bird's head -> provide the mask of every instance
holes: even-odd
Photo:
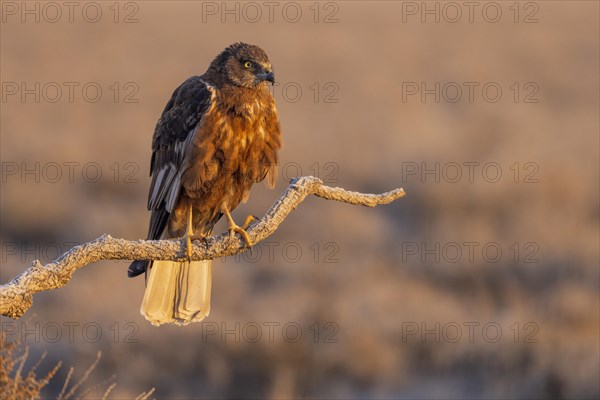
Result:
[[[236,43],[226,48],[212,63],[210,67],[220,70],[224,77],[230,84],[250,88],[254,88],[260,85],[264,82],[270,82],[274,84],[275,78],[270,60],[263,49],[257,46],[244,43]]]

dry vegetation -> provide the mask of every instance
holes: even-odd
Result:
[[[18,341],[6,342],[4,332],[0,337],[0,397],[4,399],[23,399],[27,398],[34,399],[41,398],[40,394],[42,390],[54,376],[61,366],[60,362],[43,377],[38,377],[36,371],[38,367],[45,358],[46,352],[41,356],[36,364],[27,371],[24,371],[24,366],[27,361],[29,354],[29,348],[21,345]]]
[[[127,280],[125,262],[101,262],[76,272],[67,287],[39,296],[30,312],[36,317],[25,324],[1,319],[9,340],[25,339],[32,360],[48,351],[44,366],[64,362],[83,372],[99,350],[104,355],[95,370],[99,377],[117,376],[114,397],[129,398],[153,386],[157,397],[282,398],[598,398],[600,362],[599,294],[598,91],[598,2],[540,2],[539,24],[514,24],[509,18],[499,23],[400,23],[400,2],[341,2],[338,24],[241,23],[199,22],[200,2],[179,2],[168,10],[159,8],[159,2],[140,3],[139,24],[110,23],[3,24],[0,63],[3,81],[100,82],[107,95],[100,103],[4,101],[1,112],[2,162],[80,163],[72,183],[66,167],[58,183],[9,176],[1,185],[2,283],[7,282],[35,258],[51,261],[56,252],[106,233],[135,240],[145,236],[148,214],[145,210],[150,141],[153,126],[173,88],[188,76],[203,71],[210,57],[230,42],[242,40],[262,45],[272,57],[279,82],[299,82],[304,96],[293,104],[276,92],[284,133],[281,178],[273,193],[258,185],[249,200],[233,217],[264,213],[287,184],[286,175],[332,175],[338,182],[325,182],[363,192],[378,192],[402,185],[410,195],[398,203],[372,210],[309,199],[282,224],[272,239],[273,258],[265,245],[250,255],[215,262],[211,315],[206,322],[185,328],[149,326],[139,314],[144,280]],[[401,82],[498,81],[505,92],[501,102],[402,101]],[[445,163],[498,162],[504,174],[497,184],[465,177],[458,182],[402,175],[407,162]],[[504,253],[497,262],[488,262],[479,251],[471,262],[465,249],[461,260],[406,255],[406,245],[465,243],[499,243]],[[463,326],[462,339],[457,341],[405,334],[410,325],[433,327]],[[513,102],[509,85],[534,81],[539,86],[538,103]],[[471,342],[464,323],[497,323],[503,331],[498,343],[485,339],[479,329]],[[113,102],[110,84],[136,82],[138,103]],[[278,327],[271,342],[265,323],[298,323],[304,331],[299,341],[286,340]],[[222,339],[223,327],[234,331],[237,322],[244,328],[255,322],[264,328],[257,342],[229,335]],[[338,84],[337,103],[314,102],[313,82]],[[102,166],[102,177],[94,183],[81,178],[81,168],[92,161]],[[69,371],[61,369],[45,388],[49,396],[58,396]],[[537,183],[523,183],[528,161],[538,166]],[[336,342],[324,342],[328,321],[337,326]],[[62,328],[60,340],[53,342],[50,328],[54,322]],[[524,262],[533,249],[523,247],[530,242],[538,246],[533,262]],[[521,172],[516,184],[511,167],[517,161]],[[66,327],[76,323],[71,341]],[[298,260],[293,259],[295,247],[303,252]],[[524,340],[537,327],[533,342]],[[518,242],[519,256],[509,248]],[[314,339],[315,322],[321,335]]]
[[[44,375],[38,376],[38,369],[48,354],[44,352],[33,366],[25,367],[29,360],[30,348],[19,341],[7,341],[6,336],[3,332],[0,338],[0,399],[37,399],[44,398],[43,390],[55,376],[63,364],[59,362]],[[114,376],[102,382],[91,385],[88,381],[91,375],[96,368],[101,358],[101,352],[98,352],[95,360],[75,383],[71,381],[75,371],[73,367],[70,368],[59,393],[54,397],[58,400],[77,400],[89,398],[106,400],[110,398],[111,392],[115,389],[116,385]],[[146,392],[142,393],[135,397],[136,400],[148,400],[155,390],[154,388]]]

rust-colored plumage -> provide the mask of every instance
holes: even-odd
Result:
[[[275,82],[271,64],[265,52],[259,47],[238,42],[227,48],[213,60],[205,74],[189,78],[175,90],[157,124],[153,138],[151,168],[152,181],[147,206],[152,211],[148,239],[175,238],[193,233],[195,237],[208,235],[217,221],[224,215],[228,217],[232,231],[239,232],[247,239],[243,230],[234,223],[229,214],[241,202],[247,200],[252,185],[268,177],[269,185],[273,187],[276,176],[277,153],[281,146],[280,129],[275,103],[267,84]],[[208,310],[191,311],[182,318],[168,315],[171,300],[177,310],[183,287],[173,289],[163,282],[167,295],[161,290],[163,296],[176,298],[164,300],[160,312],[165,318],[148,318],[156,324],[167,322],[184,323],[201,319],[208,314]],[[129,277],[156,269],[158,262],[135,261],[129,268]],[[144,301],[149,297],[155,302],[159,293],[149,296],[150,285],[155,283],[151,271]],[[169,276],[181,285],[185,278]],[[203,299],[205,308],[209,302]],[[201,275],[206,279],[206,272]]]

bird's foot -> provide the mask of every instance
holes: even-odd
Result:
[[[259,219],[255,216],[250,214],[250,215],[247,216],[244,223],[242,227],[243,230],[247,229],[252,222],[253,221]]]
[[[245,229],[249,224],[252,220],[248,221],[248,217],[243,227],[238,226],[238,225],[233,222],[230,223],[229,227],[230,237],[234,238],[233,237],[235,233],[239,233],[243,238],[246,244],[246,247],[249,247],[251,250],[252,242],[248,234],[245,230]]]
[[[236,225],[235,226],[231,226],[229,227],[230,237],[234,238],[233,237],[235,233],[239,233],[243,238],[246,244],[246,247],[251,247],[252,243],[247,233],[243,228]]]
[[[237,232],[243,237],[247,247],[251,250],[252,242],[248,234],[245,230],[249,225],[255,218],[254,216],[248,216],[245,221],[243,227],[238,226],[233,219],[227,207],[223,207],[223,212],[228,220],[229,226],[230,237],[233,238],[234,234]]]
[[[252,248],[253,243],[250,242],[246,231],[245,231],[254,220],[258,220],[259,219],[255,216],[250,214],[246,218],[244,223],[242,227],[243,230],[245,235],[243,235],[246,241],[251,257],[253,254],[253,246]]]
[[[187,233],[183,239],[185,240],[185,251],[188,261],[191,261],[192,253],[192,241],[201,240],[207,245],[208,244],[208,240],[206,236],[198,234],[193,234]]]

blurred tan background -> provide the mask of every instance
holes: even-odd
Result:
[[[1,29],[1,283],[7,282],[37,258],[47,263],[71,246],[105,234],[132,239],[145,238],[149,213],[145,210],[151,139],[154,125],[174,88],[191,75],[203,73],[215,54],[237,40],[261,45],[272,59],[279,84],[273,88],[284,130],[280,177],[274,192],[256,184],[249,203],[238,208],[233,217],[264,213],[294,175],[318,175],[333,185],[366,192],[383,192],[402,185],[409,195],[391,205],[368,209],[308,198],[254,254],[215,261],[211,316],[204,323],[186,327],[152,327],[139,314],[144,281],[126,279],[127,262],[102,262],[80,269],[65,288],[36,296],[32,310],[21,321],[1,320],[9,339],[24,338],[34,354],[49,351],[41,371],[62,359],[65,364],[46,392],[49,399],[59,393],[70,365],[80,377],[100,349],[103,356],[93,378],[97,383],[116,375],[115,398],[127,398],[155,386],[157,398],[597,398],[599,394],[599,102],[599,3],[582,1],[476,3],[472,16],[462,2],[338,2],[252,3],[183,1],[77,3],[71,14],[64,2],[3,2]]]

